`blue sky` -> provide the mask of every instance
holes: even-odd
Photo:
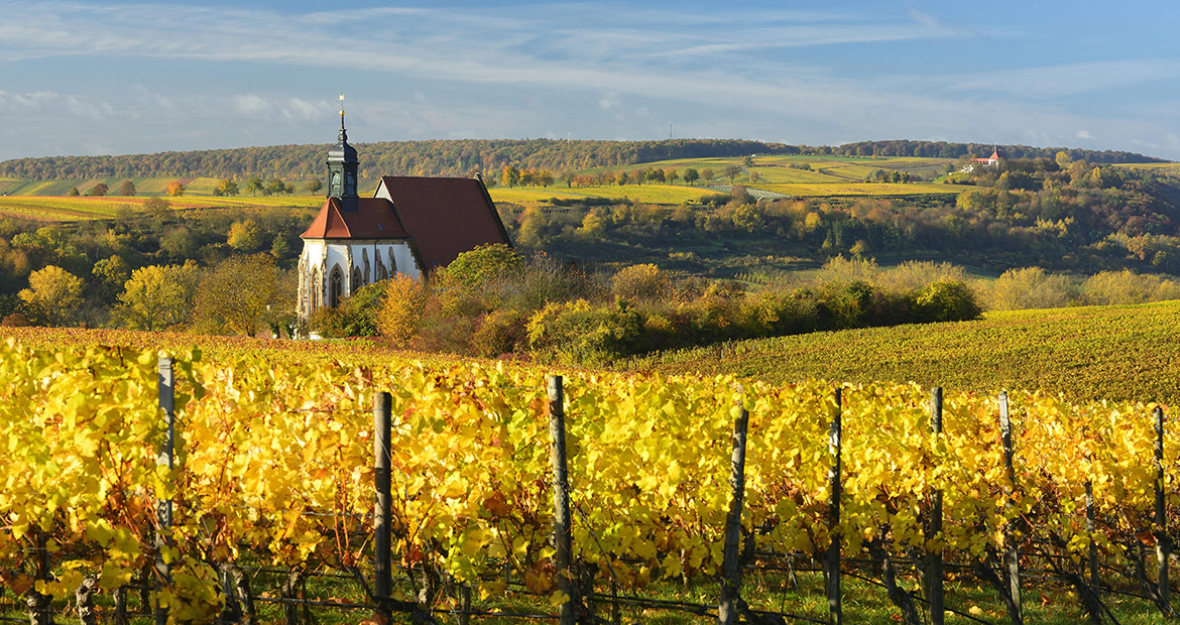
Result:
[[[753,139],[811,145],[898,138],[1126,150],[1180,160],[1180,49],[1172,32],[1180,21],[1180,2],[834,1],[824,3],[655,1],[647,2],[508,3],[481,1],[415,3],[195,0],[181,3],[0,0],[0,157],[134,153],[334,141],[339,92],[346,94],[350,138],[356,142],[416,139],[492,138],[658,139],[673,136]]]

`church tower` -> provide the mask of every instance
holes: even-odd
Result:
[[[344,96],[340,95],[341,106],[340,113],[341,125],[339,131],[338,143],[329,150],[327,162],[328,174],[327,197],[341,199],[342,209],[349,212],[357,210],[357,185],[358,159],[356,149],[348,144],[345,123],[345,115],[343,106]]]
[[[424,272],[447,265],[461,253],[489,243],[509,243],[507,233],[481,180],[460,178],[382,177],[373,197],[358,197],[358,153],[347,141],[342,94],[338,142],[329,149],[327,161],[327,196],[321,209],[301,237],[304,244],[298,267],[299,278],[297,312],[303,322],[311,321],[315,310],[336,306],[363,287],[401,274],[418,280]]]

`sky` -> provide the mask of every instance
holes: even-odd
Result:
[[[118,154],[334,142],[342,92],[351,142],[468,138],[653,140],[669,138],[733,138],[813,145],[894,139],[937,140],[1130,151],[1180,160],[1180,50],[1173,31],[1180,22],[1180,2],[1003,0],[946,1],[700,2],[695,1],[516,3],[476,0],[403,3],[215,0],[113,2],[0,0],[0,159],[60,155]]]

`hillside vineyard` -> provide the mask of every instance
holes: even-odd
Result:
[[[531,589],[561,604],[548,541],[553,520],[545,381],[537,368],[464,364],[432,366],[406,361],[383,367],[358,367],[345,362],[281,365],[249,357],[203,361],[198,353],[179,354],[175,361],[176,456],[171,470],[156,463],[166,432],[157,397],[157,352],[91,347],[83,353],[26,348],[11,339],[0,347],[0,436],[8,443],[0,470],[0,515],[10,521],[0,536],[0,562],[16,564],[0,581],[12,594],[67,597],[90,575],[107,591],[129,583],[146,562],[166,553],[172,581],[160,591],[177,619],[207,620],[222,609],[218,572],[247,558],[285,569],[316,567],[371,574],[370,514],[374,504],[372,397],[382,390],[391,394],[393,564],[446,574],[491,601],[506,592],[506,566]],[[574,373],[565,378],[565,400],[575,561],[610,567],[623,587],[636,588],[658,579],[707,579],[720,572],[725,518],[730,505],[731,435],[744,406],[749,416],[743,525],[757,553],[823,554],[835,538],[851,558],[869,547],[902,557],[941,553],[946,562],[972,565],[1034,537],[1049,542],[1057,555],[1083,560],[1093,544],[1103,564],[1118,568],[1142,561],[1139,531],[1157,522],[1156,477],[1172,501],[1178,445],[1167,438],[1157,465],[1151,405],[1139,403],[1071,404],[1041,393],[1011,393],[1014,468],[1005,468],[996,397],[947,391],[940,435],[931,433],[928,391],[912,385],[807,383],[775,385],[718,378]],[[837,416],[843,422],[839,524],[830,525],[831,425]],[[152,537],[157,499],[172,501],[173,514],[158,548]],[[942,492],[943,530],[931,535],[927,522],[934,490]],[[39,550],[51,545],[52,569],[31,577]],[[1093,492],[1095,528],[1088,530],[1084,501]]]

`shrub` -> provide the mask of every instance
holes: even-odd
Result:
[[[966,282],[966,273],[964,269],[946,262],[920,261],[906,261],[883,271],[877,277],[877,283],[884,288],[899,292],[920,290],[927,286],[940,281],[953,281]]]
[[[614,305],[593,307],[585,299],[576,301],[550,304],[531,316],[526,326],[531,347],[546,356],[555,358],[559,362],[570,364],[603,364],[623,356],[635,353],[643,322],[641,316],[636,311],[621,300],[617,300]]]
[[[444,269],[447,275],[469,288],[475,288],[486,285],[492,281],[520,269],[523,263],[521,257],[507,244],[489,244],[480,246],[461,254]]]
[[[1005,272],[987,288],[986,297],[987,308],[993,310],[1008,310],[1052,308],[1068,306],[1077,303],[1078,298],[1077,289],[1067,276],[1056,274],[1049,274],[1039,267],[1012,269]]]
[[[914,302],[914,316],[916,321],[927,322],[962,321],[978,318],[982,311],[977,302],[973,291],[964,282],[945,280],[926,285],[917,295]]]
[[[1134,304],[1180,298],[1180,286],[1175,281],[1152,275],[1140,275],[1128,270],[1118,272],[1102,272],[1087,279],[1082,286],[1085,299],[1088,303],[1099,305]]]
[[[405,346],[418,331],[427,299],[428,291],[424,283],[399,273],[387,281],[376,320],[376,326],[381,335],[395,345]]]
[[[860,327],[864,325],[866,313],[869,309],[875,294],[875,289],[867,282],[858,280],[846,283],[828,283],[819,291],[819,317],[820,329],[834,330],[839,329]]]
[[[526,317],[516,310],[502,309],[487,313],[480,318],[478,327],[472,338],[472,350],[476,355],[487,358],[492,358],[518,351],[523,351],[527,346]]]
[[[25,315],[19,312],[15,312],[7,315],[2,319],[0,319],[0,327],[25,327],[31,325],[31,323]]]
[[[378,316],[382,306],[382,298],[385,293],[388,281],[381,281],[364,287],[348,297],[342,299],[336,307],[323,307],[316,310],[310,320],[310,326],[323,337],[334,338],[369,336],[375,336],[379,333]]]
[[[669,286],[669,275],[654,264],[640,264],[623,268],[610,279],[610,290],[613,295],[630,300],[656,299],[666,294]]]

